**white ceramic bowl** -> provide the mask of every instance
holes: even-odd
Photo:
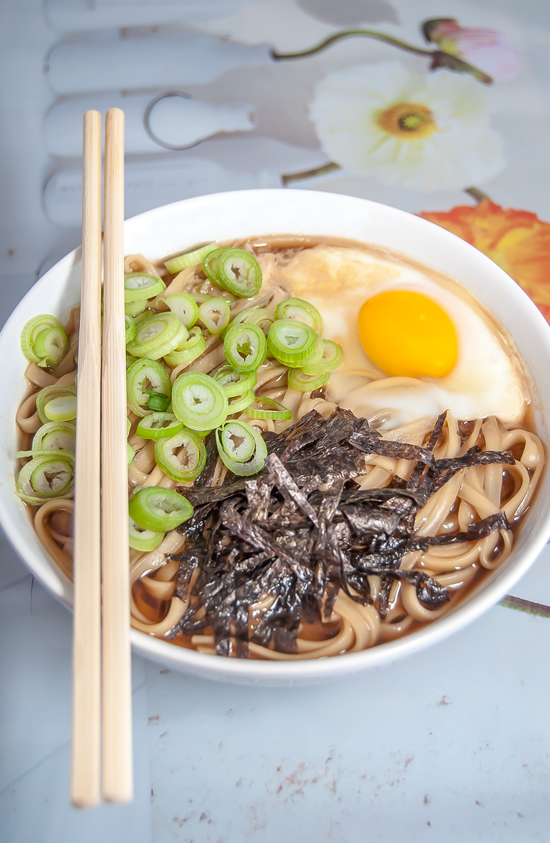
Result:
[[[468,244],[439,227],[402,211],[358,198],[309,191],[257,190],[210,195],[163,206],[125,222],[125,254],[140,252],[154,260],[213,239],[221,242],[242,236],[287,233],[349,238],[368,244],[389,248],[459,281],[475,293],[513,337],[532,379],[537,430],[545,442],[549,441],[545,417],[550,411],[550,328],[532,302],[496,264]],[[550,471],[545,473],[534,505],[509,559],[464,602],[444,618],[401,639],[357,653],[323,660],[272,663],[267,661],[225,659],[189,651],[132,630],[131,639],[135,651],[169,667],[219,681],[264,685],[291,685],[321,682],[389,663],[437,642],[474,620],[507,593],[532,564],[550,536],[550,515],[547,504],[550,494]],[[55,567],[33,531],[24,506],[14,494],[15,412],[24,390],[24,370],[26,366],[19,340],[23,325],[35,314],[52,313],[64,321],[71,306],[79,301],[80,250],[75,250],[51,269],[25,297],[0,333],[0,349],[5,397],[0,416],[0,521],[12,544],[35,576],[67,607],[72,605],[72,586]]]

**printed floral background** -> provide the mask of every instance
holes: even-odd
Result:
[[[46,52],[43,74],[49,93],[40,128],[47,158],[42,169],[41,212],[50,224],[46,247],[42,233],[24,253],[44,270],[79,241],[81,179],[80,175],[81,115],[86,108],[119,105],[127,112],[127,216],[181,198],[215,191],[268,186],[342,192],[387,203],[418,214],[465,239],[490,256],[526,290],[546,316],[550,316],[550,292],[545,278],[550,264],[550,206],[543,184],[547,154],[548,108],[536,77],[533,59],[548,36],[535,22],[519,29],[512,0],[444,4],[434,0],[233,0],[165,0],[154,5],[146,0],[94,0],[88,4],[44,0],[44,16],[54,38]],[[8,248],[15,269],[21,269],[21,250]]]

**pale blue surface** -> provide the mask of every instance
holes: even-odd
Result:
[[[71,615],[34,582],[6,548],[2,551],[2,562],[11,563],[14,580],[0,591],[1,757],[0,770],[0,826],[7,843],[86,841],[150,843],[247,843],[251,841],[354,842],[402,839],[422,842],[431,834],[444,841],[547,841],[550,822],[548,700],[550,693],[550,622],[497,606],[454,638],[396,665],[329,686],[288,689],[233,687],[186,677],[134,657],[135,801],[128,807],[105,806],[84,814],[69,805]],[[525,598],[550,602],[550,547],[514,591]]]

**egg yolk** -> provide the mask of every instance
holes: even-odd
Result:
[[[450,317],[438,304],[424,295],[413,291],[393,290],[376,295],[362,305],[358,319],[358,327],[361,343],[368,357],[389,376],[441,378],[449,374],[457,362],[458,346],[456,331]]]

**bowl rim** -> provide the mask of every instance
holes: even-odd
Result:
[[[532,565],[550,536],[550,512],[546,512],[539,524],[536,536],[510,566],[495,570],[476,591],[447,615],[409,634],[362,651],[345,654],[345,658],[304,659],[297,661],[285,661],[225,659],[177,646],[131,628],[130,637],[132,647],[141,655],[179,670],[219,681],[253,684],[309,684],[333,680],[346,675],[392,663],[440,641],[473,621],[501,599]],[[125,231],[149,218],[177,215],[179,209],[202,211],[216,203],[227,203],[227,207],[248,201],[269,201],[284,194],[290,203],[304,197],[337,206],[359,206],[394,217],[395,223],[419,228],[455,252],[471,258],[479,265],[479,271],[498,277],[506,296],[510,296],[532,325],[550,360],[550,327],[530,298],[498,265],[474,247],[448,231],[426,220],[399,209],[366,199],[321,191],[277,189],[255,189],[212,194],[183,200],[146,211],[125,221]],[[30,570],[51,593],[70,609],[72,604],[72,585],[56,567],[45,549],[41,548],[43,560],[33,553],[10,519],[8,496],[0,495],[0,521],[10,542]],[[7,320],[0,334],[0,360],[7,344],[28,304],[49,283],[51,274],[67,273],[78,264],[81,247],[77,247],[53,266],[27,293]],[[396,255],[405,254],[394,249]],[[29,520],[29,530],[34,532]]]

